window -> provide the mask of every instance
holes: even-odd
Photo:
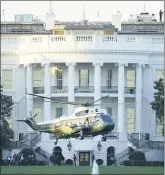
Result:
[[[160,78],[164,80],[164,70],[156,70],[155,72],[155,76],[157,77],[155,77],[157,81],[160,79]]]
[[[58,118],[62,116],[63,114],[63,108],[59,107],[57,108],[56,109],[56,118]]]
[[[83,111],[81,111],[77,113],[76,112],[76,116],[81,116],[79,117],[87,115],[87,110]]]
[[[12,90],[13,86],[13,81],[12,83],[13,75],[13,71],[11,70],[3,70],[2,73],[2,82],[3,90]]]
[[[131,107],[133,108],[128,107],[130,108],[127,108],[127,132],[129,133],[133,133],[135,128],[135,108]]]
[[[127,77],[127,87],[131,88],[129,87],[135,87],[135,70],[127,70],[126,79]]]
[[[63,81],[63,74],[62,70],[56,69],[56,75],[57,85],[57,89],[62,89]]]
[[[42,69],[38,68],[34,68],[33,71],[33,87],[41,87],[42,83]]]
[[[107,108],[107,112],[111,117],[112,115],[112,108]]]
[[[41,122],[42,120],[42,108],[40,107],[35,107],[37,108],[33,108],[33,115],[37,114],[37,116],[33,119],[37,122]]]
[[[107,72],[106,81],[106,86],[107,88],[111,88],[112,84],[112,70],[108,70]]]
[[[88,86],[89,86],[89,69],[80,69],[79,72],[79,86],[82,87],[80,86],[84,87],[85,85],[85,87]]]

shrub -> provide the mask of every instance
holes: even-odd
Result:
[[[66,165],[73,165],[73,160],[69,159],[68,158],[65,162]]]
[[[129,156],[129,160],[136,161],[136,160],[139,161],[146,161],[146,159],[145,154],[141,151],[136,151],[132,152]]]
[[[101,159],[97,159],[96,161],[99,166],[103,164],[103,160]]]
[[[33,155],[34,160],[36,157],[33,151],[34,150],[29,149],[25,148],[27,149],[24,149],[19,153],[20,155],[23,154],[24,159],[28,159],[29,154],[30,155]]]

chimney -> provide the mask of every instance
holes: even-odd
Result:
[[[53,28],[55,21],[55,15],[53,14],[52,3],[50,0],[49,7],[49,11],[46,15],[46,30],[49,30]]]
[[[112,25],[114,25],[117,29],[118,27],[118,31],[121,31],[121,23],[122,13],[121,15],[120,11],[117,11],[115,15],[112,15]]]

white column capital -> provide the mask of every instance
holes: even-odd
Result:
[[[146,64],[141,63],[137,63],[136,66],[137,67],[142,68],[146,67]]]
[[[41,67],[51,67],[51,64],[49,63],[41,63]]]
[[[127,67],[128,65],[128,63],[117,63],[116,62],[115,67],[125,67],[123,66]]]
[[[92,66],[96,66],[94,67],[99,66],[101,66],[99,67],[103,66],[104,63],[93,63]]]
[[[74,62],[68,62],[64,64],[66,64],[66,66],[70,67],[68,66],[73,66],[74,67],[78,65]]]

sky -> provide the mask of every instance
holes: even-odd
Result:
[[[99,10],[99,12],[100,20],[105,21],[111,21],[112,17],[112,15],[119,11],[122,13],[122,21],[127,21],[127,20],[131,14],[135,15],[138,14],[143,11],[145,5],[145,7],[146,11],[152,14],[156,14],[156,19],[159,20],[159,11],[161,8],[164,12],[164,1],[83,1],[52,1],[52,4],[53,12],[56,16],[56,20],[65,21],[78,21],[82,20],[82,15],[83,3],[85,6],[86,16],[87,20],[92,21],[98,20],[97,15]],[[5,12],[5,20],[8,21],[14,21],[14,15],[17,14],[32,14],[36,16],[43,21],[45,21],[45,15],[48,11],[49,7],[49,2],[51,1],[1,1],[1,16],[3,8]],[[2,15],[1,18],[3,20]]]

